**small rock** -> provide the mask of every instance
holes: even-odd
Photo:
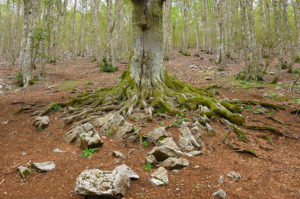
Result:
[[[187,160],[183,158],[177,158],[169,157],[169,158],[165,160],[157,166],[163,167],[169,170],[178,169],[184,168],[185,167],[189,165],[189,164],[188,160]]]
[[[224,177],[222,176],[220,176],[217,181],[222,184],[223,182],[224,184]]]
[[[127,166],[127,165],[123,164],[119,166],[114,169],[115,170],[119,172],[117,173],[122,173],[126,175],[132,180],[137,180],[139,179],[139,175],[138,175],[131,169]]]
[[[119,158],[125,159],[126,157],[124,154],[118,151],[114,151],[113,153],[113,157],[114,156],[118,158],[121,157]]]
[[[9,121],[7,120],[5,121],[1,121],[0,124],[3,125],[7,125]]]
[[[276,75],[276,73],[274,72],[269,72],[270,75]]]
[[[48,162],[37,163],[33,163],[33,165],[31,165],[41,171],[49,171],[53,170],[56,166],[54,162],[52,161],[46,161]]]
[[[168,185],[169,182],[168,177],[168,172],[165,168],[161,167],[159,167],[155,172],[151,174],[152,179],[151,177],[150,181],[151,183],[156,186]]]
[[[146,158],[146,162],[152,164],[157,164],[158,162],[154,155],[148,155]]]
[[[198,165],[197,165],[193,168],[198,169],[201,167]]]
[[[177,169],[173,169],[172,172],[177,173],[179,173],[179,170]]]
[[[158,161],[163,161],[170,157],[178,157],[182,155],[182,152],[175,149],[171,147],[164,145],[160,146],[155,146],[149,153],[149,155],[153,155],[156,159]]]
[[[66,152],[58,148],[57,148],[53,150],[53,152],[58,153],[64,153]]]
[[[34,122],[34,126],[37,128],[41,128],[43,129],[47,127],[49,125],[50,121],[48,116],[38,116],[40,117],[36,117]]]
[[[147,140],[147,138],[154,141],[158,141],[161,138],[167,137],[171,135],[167,132],[166,133],[165,127],[159,127],[151,131],[147,134],[144,136]]]
[[[28,154],[25,152],[20,153],[24,156]]]
[[[204,80],[212,80],[212,77],[208,76],[204,78],[206,79]]]
[[[224,199],[226,198],[226,192],[223,190],[221,189],[217,191],[212,194],[212,196],[217,198]]]
[[[29,168],[22,166],[20,166],[16,169],[18,169],[21,176],[21,177],[25,178],[26,176],[31,174],[32,172]]]
[[[88,147],[90,148],[94,148],[99,147],[103,145],[103,142],[100,137],[98,131],[97,132],[93,125],[89,123],[85,123],[84,125],[78,126],[77,126],[66,134],[63,137],[64,142],[70,144],[74,144],[78,146],[79,148],[84,149]]]
[[[177,191],[180,191],[180,189],[178,188],[174,189]]]
[[[234,171],[231,171],[231,172],[227,174],[227,177],[234,179],[236,182],[240,180],[239,179],[241,178],[241,175],[238,173]]]

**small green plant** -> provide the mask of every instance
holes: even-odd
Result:
[[[141,145],[145,147],[149,146],[148,145],[148,143],[145,139],[145,141],[141,142]]]
[[[144,169],[147,171],[150,171],[152,168],[152,164],[150,163],[146,163],[148,164],[144,165]]]
[[[291,72],[294,74],[298,74],[299,73],[299,69],[295,69]]]
[[[53,106],[53,111],[56,112],[60,111],[62,108],[60,105],[56,104]]]
[[[100,148],[87,148],[83,150],[83,152],[80,157],[88,157],[93,155],[95,151],[96,151]]]
[[[111,129],[109,129],[107,134],[110,136],[114,135],[113,134],[113,130]]]
[[[164,110],[160,107],[156,108],[155,111],[156,113],[160,113],[160,114],[164,113]]]
[[[106,58],[103,58],[102,63],[100,66],[100,71],[102,72],[106,72],[110,73],[115,72],[119,69],[117,68],[112,66],[111,64],[107,63],[107,62]]]
[[[179,53],[185,56],[191,56],[191,53],[187,51],[180,50]]]
[[[19,87],[23,87],[23,76],[21,72],[20,71],[15,75],[14,79],[16,80],[16,85]]]

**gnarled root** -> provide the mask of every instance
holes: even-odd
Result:
[[[120,83],[113,87],[100,89],[90,93],[85,92],[76,97],[71,99],[66,105],[69,114],[72,114],[72,116],[64,120],[63,125],[64,126],[74,121],[82,120],[86,121],[90,117],[94,117],[95,115],[99,115],[104,111],[112,111],[114,110],[128,118],[132,118],[135,112],[144,112],[151,120],[153,113],[175,115],[183,115],[185,114],[183,110],[187,109],[191,110],[200,111],[200,115],[205,115],[209,117],[216,115],[223,117],[233,123],[239,125],[244,125],[245,119],[236,112],[240,112],[236,105],[219,101],[206,91],[192,86],[178,80],[166,73],[165,74],[164,82],[160,81],[155,81],[152,86],[137,85],[135,81],[130,77],[129,71],[125,71],[122,76],[122,79]],[[205,106],[207,107],[204,112],[202,109]],[[40,113],[45,113],[45,110]]]

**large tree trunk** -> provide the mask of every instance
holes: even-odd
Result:
[[[140,87],[146,89],[141,89],[146,92],[149,88],[156,86],[158,82],[164,82],[164,78],[163,55],[163,48],[162,46],[163,42],[162,19],[163,15],[162,8],[163,4],[163,0],[131,0],[134,6],[133,15],[133,32],[134,42],[133,49],[134,53],[131,59],[130,68],[131,77],[135,80],[135,83]]]

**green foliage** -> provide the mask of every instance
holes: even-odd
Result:
[[[56,104],[55,104],[52,109],[54,112],[57,112],[61,110],[62,108],[60,105]]]
[[[93,155],[95,151],[96,151],[100,148],[88,148],[84,149],[82,155],[81,153],[80,157],[88,157]]]
[[[23,76],[21,72],[20,71],[15,75],[14,79],[16,80],[16,85],[19,87],[23,87],[24,86],[23,81]]]
[[[148,143],[145,139],[145,141],[141,142],[141,145],[145,147],[149,146],[148,145]]]
[[[107,63],[107,62],[106,58],[103,58],[102,63],[100,66],[100,71],[103,72],[112,73],[117,71],[119,69],[117,68],[112,66],[111,64]]]
[[[191,56],[191,53],[187,51],[180,50],[179,53],[185,56]]]
[[[114,133],[112,129],[109,129],[107,133],[109,136],[112,136]]]
[[[144,165],[144,169],[147,171],[151,171],[152,167],[152,164],[150,163],[146,163],[148,164]]]

